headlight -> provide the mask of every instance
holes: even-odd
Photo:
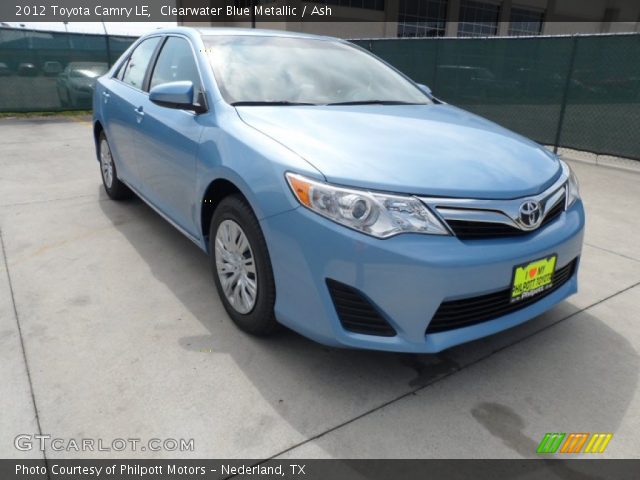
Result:
[[[411,196],[391,195],[361,190],[339,187],[309,179],[297,174],[287,173],[286,178],[294,194],[301,204],[313,211],[342,225],[379,238],[387,238],[397,234],[410,232],[439,235],[450,234],[429,209],[417,199]]]
[[[571,168],[567,164],[563,162],[567,167],[569,171],[569,177],[566,184],[567,191],[567,195],[566,208],[568,208],[580,197],[579,192],[579,185],[577,177]]]

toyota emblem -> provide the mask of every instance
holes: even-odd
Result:
[[[542,213],[540,203],[536,201],[528,201],[523,203],[520,207],[519,211],[520,221],[523,226],[527,228],[534,228],[538,226],[542,218]]]

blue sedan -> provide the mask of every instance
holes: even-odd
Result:
[[[436,99],[426,86],[418,85],[370,53],[347,42],[333,38],[259,30],[179,28],[154,32],[139,39],[97,83],[94,94],[94,138],[105,190],[114,201],[137,195],[209,255],[215,285],[228,315],[243,331],[265,336],[283,325],[327,345],[407,352],[435,352],[513,327],[543,313],[576,291],[585,217],[576,179],[569,166],[541,146],[491,122]]]

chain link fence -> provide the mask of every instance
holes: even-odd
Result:
[[[486,117],[543,144],[636,159],[640,159],[640,34],[621,35],[608,35],[545,37],[414,39],[391,39],[357,40],[353,42],[381,57],[416,81],[428,85],[437,97],[447,102]]]
[[[437,97],[490,119],[541,143],[604,154],[640,159],[640,35],[636,34],[548,37],[411,39],[353,40],[387,61],[418,82],[430,86]],[[91,97],[96,78],[107,70],[136,38],[130,37],[40,31],[0,28],[0,112],[56,111],[91,108]]]
[[[97,77],[106,72],[113,63],[128,47],[136,37],[38,31],[23,29],[0,28],[0,112],[22,112],[45,111],[78,110],[91,109],[93,89]]]

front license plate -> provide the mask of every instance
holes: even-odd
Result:
[[[517,302],[539,294],[552,286],[552,280],[556,265],[557,255],[554,254],[546,258],[533,261],[529,263],[517,266],[514,269],[511,293],[511,302]]]

